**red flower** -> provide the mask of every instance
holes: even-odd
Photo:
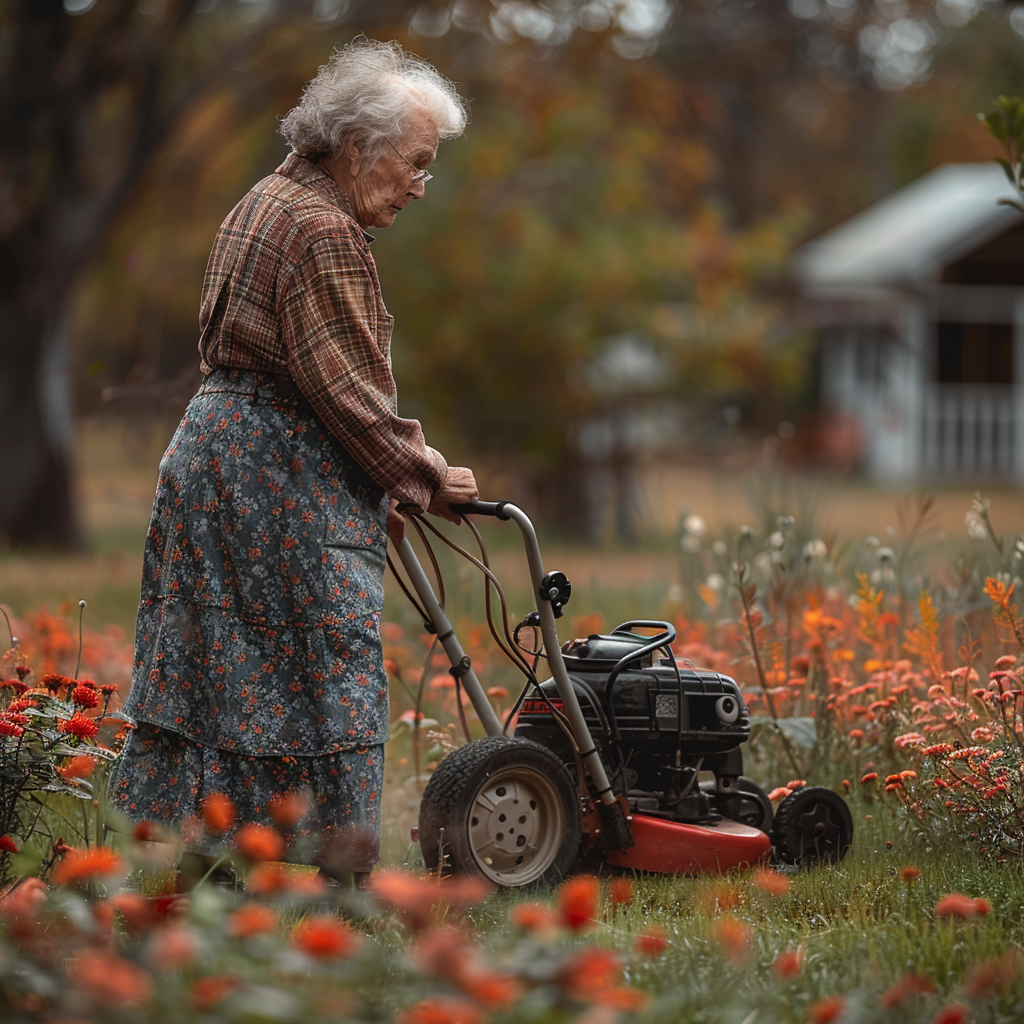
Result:
[[[56,868],[53,877],[55,884],[64,885],[87,881],[95,876],[104,877],[120,873],[125,865],[116,852],[108,847],[94,847],[86,850],[70,850]]]
[[[5,717],[0,716],[0,735],[9,736],[15,738],[19,738],[24,734],[24,729],[20,726],[9,720]]]
[[[9,710],[3,714],[3,720],[22,726],[26,726],[29,722],[29,718],[23,714]]]
[[[149,1000],[152,986],[148,972],[130,961],[109,952],[97,949],[85,948],[72,961],[68,970],[68,977],[78,989],[90,995],[99,1002],[114,1007],[119,1007],[125,1004],[141,1004]]]
[[[776,871],[766,868],[759,868],[754,872],[753,879],[754,884],[770,895],[781,896],[789,892],[790,883],[788,878]]]
[[[884,1009],[892,1009],[900,1006],[907,1000],[914,996],[930,994],[935,991],[935,986],[931,978],[921,972],[910,972],[905,974],[891,985],[881,997],[880,1006]]]
[[[878,777],[878,772],[869,772],[862,776],[861,780],[860,780],[862,784],[867,784],[875,781]]]
[[[668,941],[663,929],[656,925],[650,925],[637,935],[634,944],[634,949],[640,954],[653,957],[660,956],[668,947]]]
[[[74,756],[66,765],[55,769],[64,779],[73,779],[86,778],[91,775],[98,762],[96,757],[86,755]]]
[[[921,874],[920,869],[912,866],[909,866],[902,869],[901,876],[904,882],[911,884],[917,881]]]
[[[299,923],[294,930],[292,936],[293,945],[299,950],[309,956],[319,959],[337,959],[351,956],[358,950],[359,940],[353,931],[336,918],[323,915],[309,917]]]
[[[618,982],[621,975],[621,966],[618,956],[612,951],[595,947],[589,947],[580,950],[569,957],[563,965],[559,978],[562,989],[571,997],[581,1001],[591,1002],[598,998],[601,993],[611,988]]]
[[[613,907],[631,904],[633,896],[633,887],[631,881],[625,878],[614,878],[609,885],[609,893]]]
[[[982,898],[974,898],[958,893],[951,893],[944,897],[936,904],[935,912],[938,917],[959,917],[965,919],[987,915],[991,908],[989,902]]]
[[[780,980],[788,980],[796,977],[801,973],[803,956],[800,950],[779,952],[774,961],[772,967],[776,977]]]
[[[157,911],[152,901],[133,893],[120,892],[111,897],[109,902],[112,909],[121,915],[129,932],[136,935],[147,931],[155,925],[157,918]]]
[[[15,671],[21,681],[24,681],[28,676],[32,674],[32,669],[27,665],[21,664],[16,666]]]
[[[41,680],[44,687],[52,693],[56,693],[61,688],[75,685],[73,680],[58,673],[45,673]]]
[[[227,932],[232,938],[244,939],[254,935],[274,931],[278,924],[278,918],[275,912],[268,907],[260,904],[252,903],[240,907],[229,916],[227,923]]]
[[[969,1012],[967,1008],[961,1004],[956,1003],[948,1006],[939,1011],[933,1020],[932,1024],[965,1024],[969,1019]]]
[[[720,946],[725,957],[736,965],[742,964],[748,957],[751,934],[750,928],[736,917],[724,917],[716,923],[712,931],[713,938]]]
[[[193,982],[190,991],[190,1005],[197,1010],[207,1010],[213,1007],[228,995],[242,987],[242,982],[237,978],[231,975],[213,975],[197,979]]]
[[[242,855],[251,860],[264,861],[280,861],[285,855],[285,843],[283,838],[277,830],[271,827],[251,823],[242,826],[237,832],[235,838],[235,844]]]
[[[309,796],[304,792],[293,790],[285,794],[276,794],[270,797],[267,804],[267,810],[276,825],[283,829],[293,829],[308,811],[310,806]]]
[[[586,927],[595,919],[600,888],[598,880],[590,876],[579,876],[564,883],[558,891],[558,905],[563,923],[572,930],[577,931]]]
[[[102,684],[99,688],[101,693],[106,697],[110,697],[119,690],[117,684]]]
[[[484,1024],[484,1011],[466,999],[426,999],[406,1009],[396,1019],[398,1024]]]
[[[236,813],[233,803],[227,795],[220,793],[213,793],[205,798],[203,805],[203,818],[207,829],[214,833],[222,833],[230,830],[236,820]]]
[[[161,834],[157,826],[152,821],[142,821],[137,823],[133,827],[132,834],[134,839],[139,842],[160,841]]]
[[[19,853],[18,848],[13,839],[6,835],[0,836],[0,851],[11,853]]]
[[[195,962],[199,949],[199,945],[196,933],[190,928],[182,924],[171,924],[155,932],[149,942],[148,953],[149,961],[157,971],[173,970],[190,965]]]
[[[59,726],[62,731],[75,736],[80,740],[93,737],[98,733],[98,726],[96,722],[79,714],[75,714],[71,719],[62,721]]]
[[[809,1006],[807,1013],[807,1018],[810,1024],[831,1024],[839,1019],[845,1008],[845,999],[840,995],[825,996]]]
[[[550,908],[541,904],[524,902],[514,905],[509,912],[509,917],[513,924],[527,932],[534,933],[551,929],[557,925],[558,920]]]
[[[79,706],[87,709],[96,708],[100,702],[98,695],[94,689],[83,684],[79,684],[73,691],[71,695],[72,701]]]

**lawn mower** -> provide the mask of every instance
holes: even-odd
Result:
[[[526,685],[504,722],[499,720],[407,537],[397,549],[412,589],[394,572],[450,661],[459,712],[468,738],[460,691],[464,689],[487,735],[452,750],[436,767],[423,793],[417,831],[424,861],[431,871],[474,875],[506,888],[558,880],[576,869],[599,870],[604,865],[626,870],[692,874],[751,866],[769,860],[796,866],[841,860],[852,841],[853,819],[844,799],[825,786],[795,789],[774,809],[764,790],[743,775],[742,744],[749,738],[750,720],[740,688],[732,678],[679,661],[671,646],[677,632],[669,621],[630,620],[609,632],[558,642],[557,623],[572,593],[566,574],[544,569],[536,533],[528,516],[512,502],[477,502],[452,507],[467,522],[481,547],[479,560],[419,517],[409,519],[426,543],[425,526],[486,575],[487,617],[495,641],[526,677]],[[521,532],[537,607],[510,631],[506,602],[471,516],[489,516],[516,523]],[[500,632],[492,614],[491,587],[501,603]],[[442,600],[444,586],[428,543]],[[549,672],[537,674],[543,660]]]

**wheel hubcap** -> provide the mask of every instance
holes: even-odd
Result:
[[[472,852],[482,872],[494,882],[505,885],[524,885],[541,877],[555,860],[565,832],[566,824],[560,798],[552,783],[536,770],[522,767],[513,767],[492,775],[477,793],[469,811],[468,831]]]

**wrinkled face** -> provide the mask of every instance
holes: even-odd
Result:
[[[392,140],[392,146],[386,146],[376,163],[365,169],[359,168],[351,179],[350,196],[358,222],[365,228],[382,228],[390,226],[399,212],[412,200],[422,198],[425,191],[425,181],[412,181],[417,170],[424,169],[434,161],[438,146],[438,133],[434,121],[424,109],[417,107],[407,120],[405,130],[401,136]]]

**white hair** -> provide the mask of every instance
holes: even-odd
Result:
[[[392,140],[402,135],[409,114],[417,109],[425,109],[436,125],[441,140],[461,135],[468,120],[467,106],[451,82],[426,61],[404,50],[397,42],[386,43],[360,37],[336,52],[305,87],[300,102],[282,119],[279,130],[296,154],[314,159],[335,154],[351,141],[373,162]]]

